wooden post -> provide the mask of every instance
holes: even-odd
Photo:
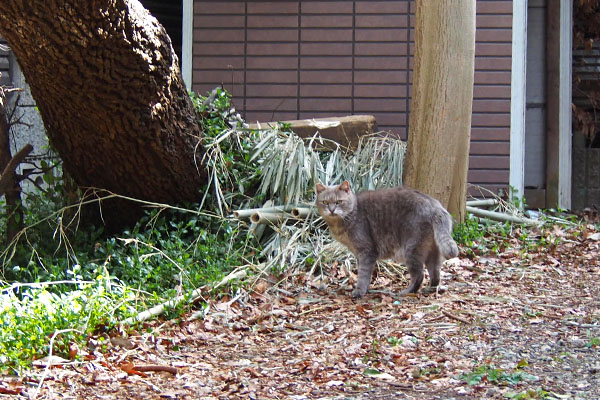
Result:
[[[183,15],[182,28],[181,71],[184,82],[188,90],[192,90],[192,70],[193,48],[193,17],[194,9],[193,0],[183,0]]]
[[[572,0],[548,0],[547,7],[547,74],[546,91],[547,95],[546,146],[546,207],[571,208],[571,147],[571,98],[572,30]]]
[[[474,73],[475,35],[475,0],[444,1],[416,0],[415,57],[410,127],[404,178],[406,184],[438,199],[461,222],[465,214],[466,191],[471,125]]]
[[[510,170],[509,183],[511,187],[511,196],[523,196],[525,188],[525,136],[526,114],[526,79],[527,23],[527,1],[513,1],[513,10],[512,49],[511,76],[511,117],[510,140]]]

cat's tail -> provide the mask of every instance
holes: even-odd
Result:
[[[446,259],[453,258],[458,256],[458,248],[456,243],[451,236],[452,228],[452,221],[450,215],[444,210],[438,210],[434,215],[432,223],[435,240],[441,253]]]

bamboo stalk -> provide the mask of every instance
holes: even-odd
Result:
[[[250,217],[250,221],[254,224],[265,224],[274,223],[280,221],[285,218],[285,213],[283,212],[276,213],[272,212],[257,211]]]
[[[250,227],[250,231],[253,232],[254,235],[257,240],[260,241],[265,230],[267,226],[263,224],[259,224],[251,223]],[[273,207],[273,203],[272,200],[268,200],[263,204],[263,208]]]
[[[479,200],[475,200],[467,201],[466,204],[468,206],[475,207],[479,207],[494,206],[499,204],[498,200],[496,199],[481,199]]]
[[[240,219],[247,219],[252,217],[252,215],[258,212],[271,213],[278,213],[289,212],[295,207],[291,205],[286,206],[277,206],[267,207],[248,209],[235,210],[233,213],[234,217]]]
[[[298,218],[303,219],[308,217],[314,210],[313,208],[303,207],[296,207],[291,210],[292,215],[296,218]]]
[[[193,291],[187,296],[181,295],[163,303],[142,312],[121,322],[121,325],[130,325],[138,322],[142,322],[161,314],[168,308],[173,308],[185,301],[190,304],[200,297],[201,297],[203,291],[206,290],[206,285]],[[237,280],[245,278],[247,275],[247,267],[243,267],[235,270],[221,280],[221,281],[212,287],[215,289],[233,280]]]
[[[539,222],[531,219],[519,217],[512,215],[496,212],[486,210],[482,210],[471,206],[466,206],[466,211],[467,211],[477,216],[488,218],[497,221],[503,221],[514,222],[519,224],[532,225],[539,225]]]

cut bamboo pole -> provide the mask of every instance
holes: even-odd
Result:
[[[185,301],[189,304],[193,303],[194,301],[202,296],[202,292],[206,290],[208,286],[206,286],[196,289],[186,296],[182,295],[176,297],[168,301],[151,308],[121,322],[121,325],[130,325],[138,322],[142,322],[159,315],[165,312],[166,309],[177,307],[180,304]],[[233,280],[239,280],[245,278],[247,275],[247,267],[240,267],[232,272],[211,288],[215,289]]]
[[[290,205],[288,206],[276,206],[259,208],[247,209],[235,210],[233,213],[234,217],[240,219],[247,219],[252,217],[252,215],[258,212],[269,213],[277,213],[290,212],[295,206]]]
[[[496,221],[511,222],[528,225],[539,225],[540,222],[530,219],[516,216],[508,214],[479,209],[471,206],[466,206],[466,211],[467,211],[477,216],[488,218]]]
[[[308,204],[303,204],[299,206],[287,205],[289,206],[268,206],[260,208],[246,209],[237,210],[233,212],[234,217],[242,220],[245,219],[250,219],[251,225],[252,223],[251,229],[256,229],[256,225],[274,223],[290,218],[305,219],[314,212],[314,207]]]
[[[272,212],[265,212],[261,210],[256,212],[251,215],[250,220],[253,224],[266,224],[279,222],[285,218],[285,213],[283,212],[276,213]]]
[[[250,230],[254,235],[257,240],[260,241],[263,235],[266,228],[266,225],[262,224],[251,223],[250,226]],[[262,208],[269,208],[273,207],[273,202],[272,200],[268,200],[263,204]]]
[[[291,212],[294,217],[297,218],[303,219],[308,217],[315,210],[312,208],[302,207],[292,208]]]
[[[466,202],[467,207],[468,206],[475,207],[481,207],[494,206],[499,204],[498,200],[496,199],[483,199],[479,200],[471,200]]]

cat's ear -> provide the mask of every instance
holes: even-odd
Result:
[[[316,186],[316,190],[317,194],[321,194],[320,193],[326,190],[326,187],[320,183],[317,183]]]
[[[344,191],[348,193],[350,192],[350,186],[348,181],[345,181],[339,185],[338,189]]]

